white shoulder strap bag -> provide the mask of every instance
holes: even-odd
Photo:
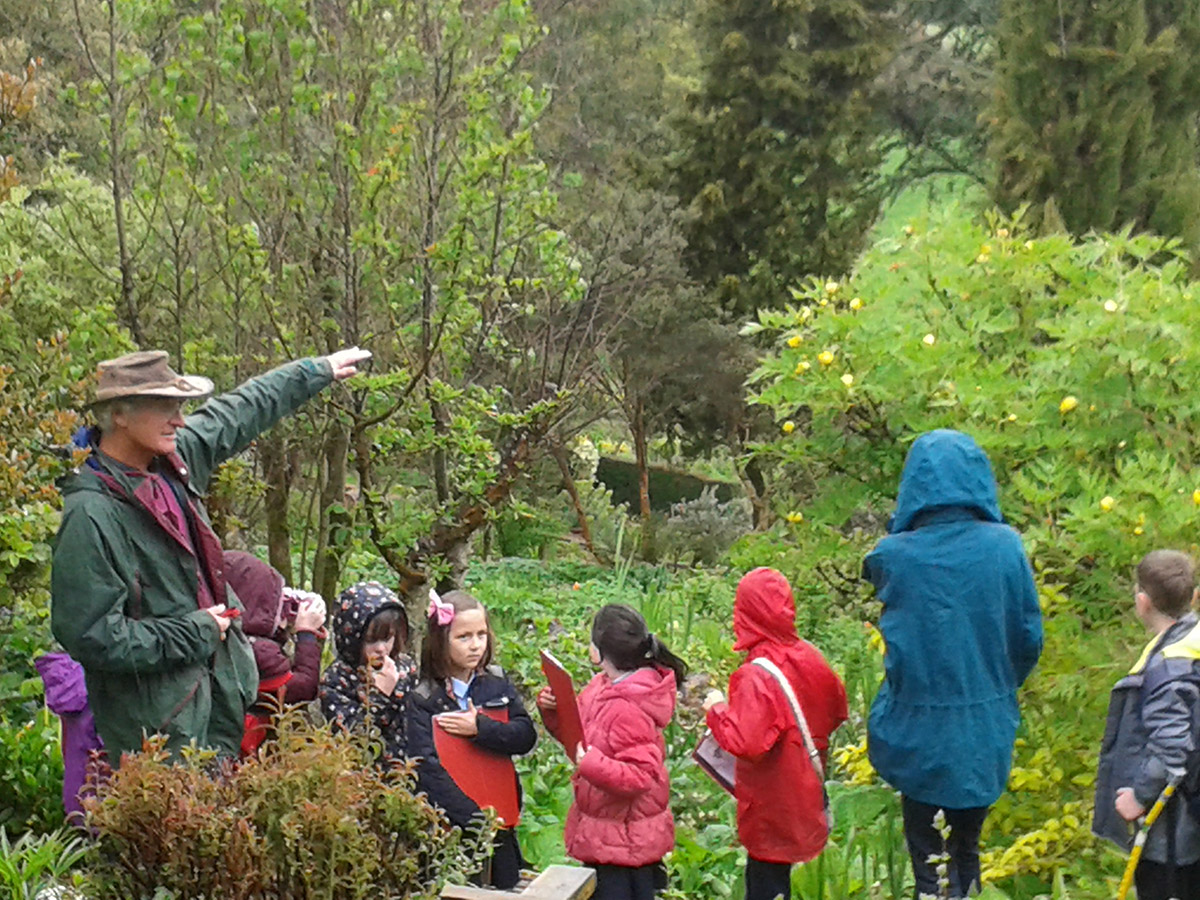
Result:
[[[820,755],[813,739],[807,722],[790,682],[775,663],[764,657],[758,657],[751,662],[771,674],[782,690],[792,710],[798,728],[802,736],[804,744],[812,765],[822,786],[825,813],[828,827],[833,825],[829,809],[828,795],[824,788],[825,774]]]

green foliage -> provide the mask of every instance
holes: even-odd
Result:
[[[736,320],[758,308],[781,306],[786,300],[785,286],[814,271],[847,271],[878,209],[879,195],[875,181],[881,124],[870,94],[872,82],[891,57],[895,30],[885,17],[891,5],[877,0],[823,0],[817,3],[712,0],[701,8],[703,83],[689,99],[691,115],[679,124],[685,144],[676,163],[676,191],[689,209],[687,262],[693,277],[715,293],[725,315]]]
[[[1065,229],[1079,236],[1091,230],[1116,230],[1128,224],[1180,239],[1193,258],[1200,249],[1200,179],[1195,152],[1200,96],[1200,13],[1194,3],[1120,0],[1021,0],[1004,5],[997,33],[997,90],[989,119],[992,124],[990,153],[996,164],[995,200],[1009,211],[1028,204],[1033,221],[1047,230]]]
[[[72,871],[88,851],[83,837],[60,830],[35,836],[31,833],[23,835],[15,841],[11,841],[3,826],[0,826],[0,892],[6,900],[35,900],[49,896],[66,897],[73,894],[59,894],[54,891],[77,880]]]
[[[298,898],[435,898],[446,879],[463,879],[483,863],[482,848],[490,847],[491,826],[471,838],[448,826],[423,797],[413,796],[414,776],[411,769],[381,770],[374,764],[375,750],[370,739],[309,726],[297,711],[278,719],[278,735],[261,756],[230,771],[218,771],[208,753],[192,753],[183,764],[169,764],[160,739],[151,739],[144,752],[126,759],[95,797],[86,801],[89,827],[95,831],[97,843],[90,867],[98,897],[147,900],[164,888],[177,900],[230,900],[268,895]]]
[[[63,765],[59,746],[60,726],[58,718],[44,707],[39,707],[34,715],[22,725],[0,713],[0,829],[7,829],[9,834],[35,833],[49,831],[63,824],[64,813],[62,799]]]
[[[783,434],[761,452],[780,467],[790,494],[776,498],[777,513],[793,509],[805,517],[791,526],[796,540],[822,558],[840,541],[867,541],[880,532],[903,465],[903,446],[925,430],[946,426],[970,432],[989,454],[998,478],[1005,515],[1024,535],[1041,581],[1060,585],[1093,620],[1124,612],[1126,575],[1142,553],[1155,546],[1194,546],[1195,484],[1189,472],[1197,447],[1190,423],[1200,371],[1190,338],[1197,288],[1169,241],[1125,233],[1075,242],[1066,237],[1026,240],[1020,221],[978,221],[951,206],[928,225],[880,236],[847,283],[812,281],[795,290],[795,307],[763,313],[752,330],[767,329],[777,342],[756,373],[753,397],[772,410]],[[861,589],[852,580],[841,593],[852,595]]]
[[[733,500],[724,503],[717,499],[716,487],[707,487],[698,498],[673,505],[671,513],[659,530],[658,537],[664,555],[677,561],[689,560],[694,564],[710,566],[716,564],[735,539],[748,532],[751,527],[749,503],[743,499]]]

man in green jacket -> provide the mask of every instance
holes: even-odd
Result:
[[[225,583],[220,545],[201,502],[215,468],[334,381],[350,377],[371,353],[354,347],[323,357],[289,363],[210,400],[185,417],[180,410],[183,402],[211,395],[213,382],[197,376],[180,376],[170,369],[164,351],[142,351],[100,363],[94,411],[99,425],[90,431],[91,452],[84,465],[63,480],[64,512],[52,555],[52,631],[60,643],[84,667],[90,704],[111,765],[118,766],[122,752],[141,750],[144,735],[163,733],[173,755],[190,743],[235,757],[241,741],[245,713],[256,698],[258,678],[250,645],[239,624],[240,602]]]

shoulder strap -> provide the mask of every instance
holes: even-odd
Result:
[[[819,752],[816,747],[807,722],[790,683],[778,666],[770,660],[764,657],[758,657],[752,662],[772,675],[781,688],[792,710],[797,725],[800,731],[808,754],[814,769],[820,781],[824,783],[825,775]]]

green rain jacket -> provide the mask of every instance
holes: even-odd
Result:
[[[235,757],[243,734],[245,712],[256,699],[258,678],[251,647],[236,618],[223,641],[212,617],[200,605],[200,577],[206,577],[213,602],[242,607],[225,583],[219,545],[200,500],[217,465],[245,449],[255,437],[332,383],[331,369],[324,359],[306,359],[280,367],[206,403],[187,417],[176,438],[177,454],[155,460],[155,471],[165,476],[191,510],[189,535],[179,535],[171,519],[149,502],[148,479],[94,451],[86,464],[61,481],[65,509],[54,547],[52,571],[52,631],[60,643],[84,667],[90,705],[110,762],[116,767],[123,752],[141,750],[145,734],[164,733],[172,753],[191,743]]]

